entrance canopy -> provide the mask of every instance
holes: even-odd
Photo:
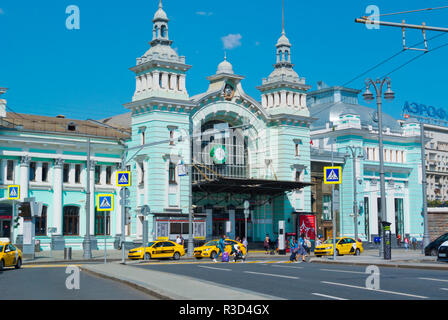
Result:
[[[193,191],[199,192],[216,193],[222,193],[220,192],[240,194],[276,195],[313,185],[312,183],[291,181],[280,181],[276,180],[254,179],[230,178],[224,177],[216,177],[214,180],[198,181],[193,184]]]

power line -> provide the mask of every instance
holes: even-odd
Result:
[[[448,6],[441,6],[443,7],[430,8],[420,9],[407,11],[392,13],[391,13],[376,15],[373,16],[386,16],[402,14],[411,13],[419,12],[424,11],[428,11],[433,10],[431,11],[437,10],[444,9],[448,8]]]

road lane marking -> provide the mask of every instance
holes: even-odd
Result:
[[[217,270],[224,271],[232,271],[231,269],[219,268],[204,266],[199,266],[197,267],[204,268]]]
[[[264,273],[248,271],[244,271],[245,273],[261,275],[276,277],[286,278],[293,279],[299,279],[298,277],[288,276],[274,274]]]
[[[349,300],[347,299],[338,297],[326,295],[317,293],[312,293],[312,295],[320,296],[323,297],[331,299],[340,300]]]
[[[24,269],[31,268],[65,268],[69,266],[75,266],[80,267],[83,265],[81,264],[57,264],[53,265],[22,265],[22,268],[26,268]]]
[[[294,266],[280,265],[270,265],[273,267],[277,267],[290,268],[299,269],[303,269],[303,267]]]
[[[439,288],[442,290],[448,291],[448,288]]]
[[[338,272],[345,273],[353,273],[362,274],[366,274],[365,272],[361,272],[349,271],[345,270],[329,269],[319,269],[322,271]]]
[[[429,278],[420,278],[418,279],[424,280],[435,281],[444,282],[448,282],[448,280],[439,279]]]
[[[371,289],[364,287],[350,285],[339,283],[330,282],[324,281],[320,281],[323,283],[335,285],[348,287],[366,290],[375,292],[379,292],[393,294],[406,296],[418,298],[423,299],[427,299],[428,297],[410,294],[409,294],[398,292],[383,290],[377,289],[379,290]]]

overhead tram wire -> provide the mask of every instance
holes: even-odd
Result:
[[[403,14],[413,13],[425,11],[433,11],[437,10],[444,9],[448,8],[448,6],[441,6],[443,7],[429,8],[421,9],[406,11],[393,13],[389,13],[377,15],[372,15],[375,17],[387,16]]]

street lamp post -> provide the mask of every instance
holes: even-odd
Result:
[[[420,122],[421,149],[422,171],[422,182],[423,200],[423,204],[422,211],[423,209],[424,227],[424,233],[422,241],[422,250],[423,254],[426,246],[429,245],[430,241],[428,224],[427,195],[427,179],[426,174],[425,151],[425,135],[424,126],[423,122]]]
[[[385,182],[384,158],[383,141],[382,114],[382,93],[384,85],[387,83],[387,90],[384,94],[384,98],[387,100],[393,100],[395,96],[394,92],[391,89],[391,80],[388,76],[382,79],[379,78],[375,81],[368,79],[365,81],[366,85],[366,90],[363,95],[364,99],[368,102],[372,101],[374,98],[374,96],[370,90],[369,91],[371,84],[374,88],[376,93],[376,97],[378,117],[379,145],[380,173],[380,183],[381,203],[381,207],[380,222],[387,221]],[[382,246],[380,246],[379,253],[382,257],[384,254]],[[380,226],[380,235],[382,232],[382,227]]]
[[[91,141],[89,137],[87,140],[87,164],[86,197],[86,232],[84,242],[84,246],[83,259],[92,259],[91,245],[90,230],[90,201],[91,197],[90,182],[91,159],[91,146],[90,148]]]

